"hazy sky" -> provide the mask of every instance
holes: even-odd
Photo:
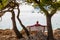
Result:
[[[38,13],[37,14],[38,10],[34,10],[34,8],[33,7],[29,5],[23,5],[25,4],[21,5],[20,4],[21,13],[20,18],[22,22],[25,26],[32,25],[33,25],[37,22],[35,21],[40,21],[38,22],[42,25],[46,25],[46,18],[44,14]],[[7,12],[7,14],[6,12],[2,18],[2,21],[0,23],[0,29],[5,29],[10,28],[11,30],[12,26],[11,15],[11,13]],[[56,12],[56,13],[52,18],[52,23],[53,29],[60,28],[60,11]],[[19,24],[18,20],[16,18],[16,23],[19,30],[23,29],[22,28]],[[17,15],[17,10],[15,10],[15,14]],[[34,11],[35,11],[35,13],[31,13]],[[36,13],[36,11],[37,11],[37,12]]]

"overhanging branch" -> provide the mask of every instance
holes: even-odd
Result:
[[[50,16],[52,16],[56,13],[57,9],[53,9],[50,14]]]
[[[35,4],[36,2],[40,8],[46,15],[46,16],[49,15],[48,11],[40,4],[40,0],[39,2],[36,0],[34,0]]]

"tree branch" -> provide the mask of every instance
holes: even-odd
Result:
[[[48,11],[40,4],[41,3],[36,0],[34,0],[39,6],[42,11],[47,15],[45,16],[49,15]]]
[[[11,12],[11,10],[5,10],[7,11],[2,11],[3,13],[7,12]]]
[[[25,31],[28,37],[30,35],[28,29],[26,28],[25,27],[19,18],[20,10],[18,5],[18,9],[17,7],[18,11],[18,13],[17,18],[20,24],[23,28]]]
[[[40,0],[39,1],[37,0],[32,0],[38,4],[40,3]]]
[[[50,16],[52,16],[56,13],[57,9],[53,9],[50,14]]]
[[[0,13],[0,17],[1,17],[7,12],[12,12],[9,10],[5,10],[7,11],[1,11]]]
[[[43,7],[44,6],[39,5],[40,9],[46,14],[44,15],[49,15],[48,11]]]
[[[12,15],[12,19],[11,17],[13,25],[13,29],[18,39],[19,37],[19,39],[24,37],[22,35],[18,30],[16,25],[15,14],[13,8],[11,11]]]

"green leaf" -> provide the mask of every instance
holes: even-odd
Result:
[[[52,1],[50,0],[40,0],[40,1],[43,5],[47,5],[51,4]]]
[[[8,0],[2,0],[2,5],[0,2],[0,10],[1,10],[8,4]]]

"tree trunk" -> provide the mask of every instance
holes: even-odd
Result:
[[[18,13],[17,18],[20,24],[25,31],[28,37],[30,34],[27,28],[24,26],[19,18],[20,10],[18,6]]]
[[[25,31],[28,37],[30,35],[28,29],[24,26],[19,18],[17,18],[20,24]]]
[[[51,21],[51,16],[46,16],[47,22],[47,27],[48,35],[47,40],[54,40],[53,33]]]
[[[19,39],[24,37],[22,35],[18,30],[16,25],[15,16],[13,9],[12,12],[12,19],[11,17],[13,25],[13,29],[16,34],[17,38],[19,38]]]

